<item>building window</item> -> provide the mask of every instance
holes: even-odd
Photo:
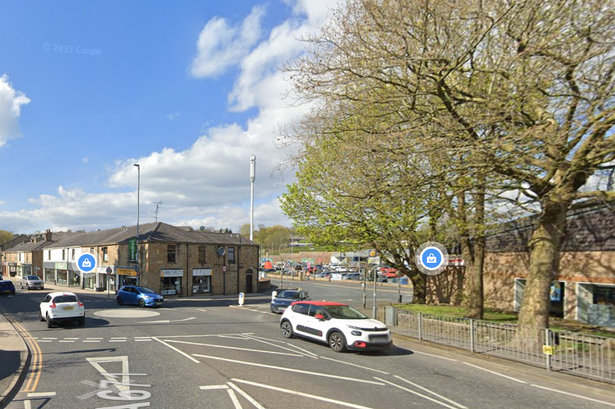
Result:
[[[66,258],[66,251],[64,248],[62,251],[62,260],[65,260]]]
[[[175,263],[176,261],[176,246],[174,245],[168,245],[167,248],[167,261],[170,262]]]
[[[75,256],[76,250],[74,249],[72,249],[72,256],[71,254],[72,260],[75,260]]]
[[[198,246],[198,263],[201,264],[205,264],[206,254],[206,246]]]
[[[234,264],[235,262],[235,248],[233,247],[228,247],[228,260],[229,264]]]
[[[102,257],[103,261],[108,261],[108,249],[107,247],[103,247],[102,250]]]
[[[51,260],[51,250],[48,250],[48,260]]]

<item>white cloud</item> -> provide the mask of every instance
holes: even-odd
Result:
[[[295,16],[275,27],[257,45],[264,9],[256,7],[240,26],[232,28],[221,18],[212,19],[206,25],[199,38],[199,52],[191,68],[193,75],[200,77],[216,75],[231,64],[238,64],[240,72],[228,97],[234,110],[257,109],[257,113],[244,124],[231,123],[208,126],[189,148],[182,151],[166,148],[141,157],[118,160],[109,171],[107,182],[110,193],[92,193],[60,187],[55,195],[42,195],[31,202],[35,210],[12,213],[0,212],[0,225],[15,231],[52,228],[56,230],[108,228],[136,224],[137,169],[133,165],[139,162],[141,171],[141,223],[153,221],[154,202],[164,202],[157,219],[171,224],[233,229],[237,233],[242,224],[249,223],[250,192],[249,167],[252,153],[257,157],[255,191],[255,224],[290,226],[291,222],[281,211],[278,198],[293,180],[295,175],[282,175],[274,170],[288,158],[289,152],[276,146],[276,130],[300,117],[309,109],[304,106],[290,106],[290,101],[281,98],[289,85],[277,67],[301,55],[305,45],[298,39],[323,23],[327,1],[301,1],[294,2]],[[208,65],[214,60],[217,67]],[[213,120],[203,117],[203,122]]]
[[[239,63],[243,57],[249,53],[251,47],[261,38],[261,20],[265,11],[264,7],[256,6],[240,25],[231,28],[225,18],[213,17],[205,26],[201,32],[197,44],[197,54],[193,61],[190,71],[191,75],[198,78],[213,77],[222,73],[229,66]]]
[[[172,121],[177,118],[180,114],[179,112],[175,112],[171,114],[166,115],[170,122],[171,121]]]
[[[4,146],[9,139],[20,137],[21,133],[19,126],[18,119],[20,115],[21,105],[25,105],[29,103],[30,99],[26,97],[24,93],[15,90],[9,81],[9,77],[3,74],[0,78],[0,147]]]

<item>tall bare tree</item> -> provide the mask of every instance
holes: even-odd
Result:
[[[334,108],[355,120],[345,122],[349,131],[360,132],[365,124],[384,120],[389,126],[420,138],[447,140],[448,151],[464,156],[466,171],[498,174],[509,181],[509,188],[520,192],[518,204],[535,208],[537,226],[530,239],[530,271],[519,323],[530,326],[548,326],[549,289],[557,265],[560,240],[565,228],[567,211],[574,201],[590,198],[612,196],[613,192],[590,188],[589,178],[600,169],[612,168],[615,155],[614,109],[615,41],[615,9],[613,0],[522,0],[518,1],[446,0],[350,0],[338,9],[330,23],[319,33],[306,39],[310,48],[308,55],[291,68],[296,91],[304,100],[318,100],[315,110]]]

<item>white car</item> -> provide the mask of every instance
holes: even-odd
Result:
[[[336,352],[342,352],[346,350],[366,351],[371,350],[384,350],[392,348],[392,338],[390,330],[381,322],[370,318],[349,305],[335,302],[299,301],[291,304],[282,315],[280,322],[283,337],[290,338],[297,336],[311,339],[326,343]]]
[[[47,322],[48,329],[59,323],[64,322],[76,321],[80,327],[85,324],[85,309],[84,305],[79,299],[76,294],[68,292],[56,292],[48,294],[41,302],[39,306],[39,320]]]

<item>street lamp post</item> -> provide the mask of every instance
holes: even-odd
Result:
[[[136,236],[136,248],[137,252],[136,259],[137,284],[139,285],[141,284],[140,269],[139,256],[140,258],[139,243],[139,235],[140,213],[140,164],[134,164],[138,171],[138,178],[137,201],[137,213]]]
[[[250,239],[252,242],[253,238],[254,208],[254,188],[255,176],[256,156],[251,154],[250,161],[250,172],[251,192],[251,196],[250,219]]]

